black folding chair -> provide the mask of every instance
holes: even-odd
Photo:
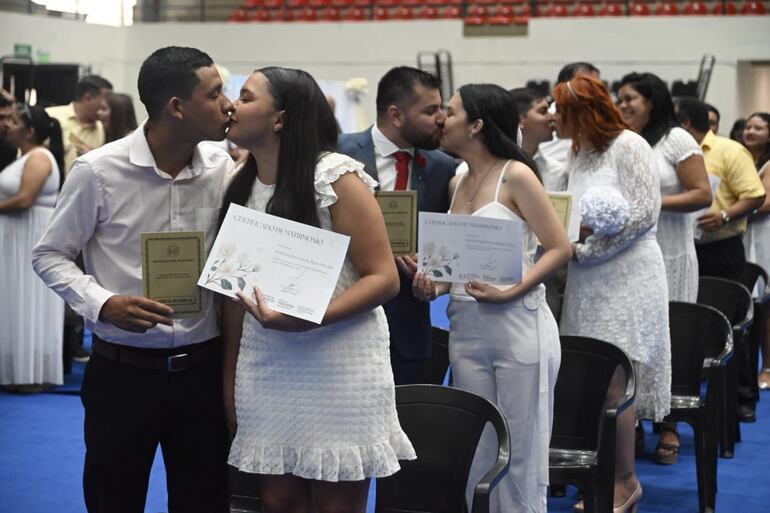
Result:
[[[479,439],[486,424],[491,423],[498,437],[498,456],[494,464],[475,487],[471,513],[488,513],[490,493],[508,471],[510,456],[510,444],[507,424],[500,410],[489,401],[473,393],[453,388],[434,385],[403,385],[396,387],[396,403],[401,426],[415,448],[418,458],[412,461],[402,461],[400,471],[389,477],[377,480],[376,513],[466,513],[465,492],[469,473]]]
[[[704,513],[715,508],[717,485],[717,451],[719,431],[719,406],[720,394],[716,393],[712,369],[723,368],[732,351],[732,328],[726,317],[716,309],[705,305],[677,302],[670,302],[669,307],[672,370],[671,387],[671,410],[664,422],[686,422],[693,428],[694,434],[699,512]],[[704,378],[708,386],[705,396],[701,396],[701,384]]]
[[[555,390],[554,418],[549,457],[549,471],[551,483],[557,485],[569,483],[578,486],[583,492],[585,512],[612,513],[615,476],[615,453],[617,418],[635,399],[635,376],[631,360],[621,349],[607,342],[585,337],[561,336],[562,359]],[[626,378],[624,395],[608,407],[603,406],[613,375],[619,366]]]
[[[747,262],[739,282],[752,292],[755,316],[756,320],[749,329],[746,337],[748,344],[748,369],[751,373],[751,379],[747,382],[740,385],[751,387],[751,395],[758,402],[760,398],[758,382],[759,353],[764,327],[763,313],[764,306],[770,299],[770,285],[767,272],[761,267],[755,263]]]
[[[740,440],[740,428],[737,411],[738,362],[736,358],[747,352],[743,348],[746,333],[753,321],[753,299],[748,289],[740,283],[722,278],[714,277],[701,277],[699,280],[698,303],[714,307],[726,316],[733,328],[733,351],[736,357],[730,358],[725,367],[719,370],[715,370],[717,380],[722,381],[718,386],[721,396],[721,409],[722,415],[720,433],[720,456],[724,458],[732,458],[734,454],[735,443]]]

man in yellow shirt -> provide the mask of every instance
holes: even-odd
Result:
[[[67,105],[57,106],[46,109],[47,113],[58,120],[61,125],[64,151],[64,170],[66,174],[77,157],[92,149],[102,146],[105,142],[105,135],[104,128],[98,117],[98,111],[102,108],[106,108],[106,97],[112,90],[112,83],[97,75],[89,75],[82,78],[76,86],[75,100]]]
[[[695,244],[701,276],[716,276],[739,281],[745,262],[745,256],[742,238],[747,226],[746,218],[764,203],[765,191],[749,151],[741,143],[716,135],[710,130],[707,104],[691,99],[682,99],[677,106],[677,115],[684,128],[688,130],[700,144],[708,173],[722,179],[710,211],[697,219],[705,234]],[[756,363],[752,372],[752,360],[747,342],[735,347],[735,359],[738,369],[738,380],[737,395],[739,420],[746,422],[755,422],[755,405],[758,398],[755,391],[756,379]]]

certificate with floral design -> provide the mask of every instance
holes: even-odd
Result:
[[[269,305],[273,310],[320,324],[333,294],[348,249],[349,237],[344,235],[284,219],[237,205],[231,203],[197,285],[234,298],[236,292],[243,291],[250,296],[254,286],[259,287]]]
[[[419,212],[418,259],[418,270],[427,274],[435,281],[464,283],[473,280],[489,284],[512,284],[520,281],[522,274],[522,237],[523,223],[520,219],[504,220],[465,215]]]

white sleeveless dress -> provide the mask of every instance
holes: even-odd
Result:
[[[386,477],[400,470],[398,459],[416,459],[415,451],[399,424],[395,406],[395,388],[390,364],[388,324],[381,306],[345,321],[300,333],[294,333],[265,329],[250,315],[245,316],[236,373],[235,403],[238,428],[230,450],[229,463],[244,472],[273,475],[292,474],[303,478],[326,481],[358,481],[371,477]],[[343,174],[353,172],[373,190],[377,183],[363,172],[363,164],[338,153],[327,153],[318,162],[315,177],[316,202],[322,229],[332,230],[329,208],[338,199],[331,185]],[[247,207],[264,212],[275,186],[264,185],[257,178]],[[350,260],[346,258],[334,294],[335,298],[361,278]]]
[[[451,323],[449,351],[455,387],[479,394],[497,405],[505,416],[509,426],[511,441],[511,465],[508,473],[497,487],[489,511],[511,513],[546,513],[546,490],[548,483],[548,453],[552,423],[554,389],[561,359],[558,326],[545,301],[545,287],[541,283],[513,302],[500,304],[480,303],[466,293],[462,284],[453,284],[447,313]],[[470,474],[466,496],[470,506],[475,485],[491,467],[497,456],[497,438],[491,426],[486,426]],[[501,172],[494,201],[473,212],[474,216],[506,220],[520,219],[515,213],[499,201],[499,194],[507,163]],[[523,240],[523,274],[532,267],[537,246],[536,237],[524,221]]]
[[[22,211],[0,213],[0,260],[3,272],[0,276],[0,373],[0,385],[52,384],[63,384],[62,343],[64,315],[64,301],[47,287],[34,272],[31,264],[33,248],[43,234],[53,213],[59,189],[60,175],[57,163],[48,149],[36,147],[6,167],[0,174],[0,200],[11,197],[19,191],[25,164],[32,153],[42,152],[52,163],[52,170],[31,207]]]
[[[593,235],[577,246],[578,261],[570,260],[561,323],[561,334],[590,337],[612,343],[623,350],[634,363],[636,376],[636,417],[660,421],[670,412],[671,362],[668,305],[668,287],[663,257],[655,235],[655,226],[660,210],[660,190],[658,174],[655,169],[653,152],[645,140],[633,132],[626,130],[614,139],[602,154],[582,150],[568,161],[569,175],[568,191],[573,193],[577,204],[587,189],[599,186],[615,188],[630,204],[629,218],[620,232],[610,236]]]

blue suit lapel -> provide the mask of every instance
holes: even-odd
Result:
[[[362,136],[356,143],[358,148],[357,153],[354,157],[355,158],[364,164],[364,171],[379,182],[379,179],[376,165],[374,144],[371,135],[371,131],[369,130],[363,132]]]

